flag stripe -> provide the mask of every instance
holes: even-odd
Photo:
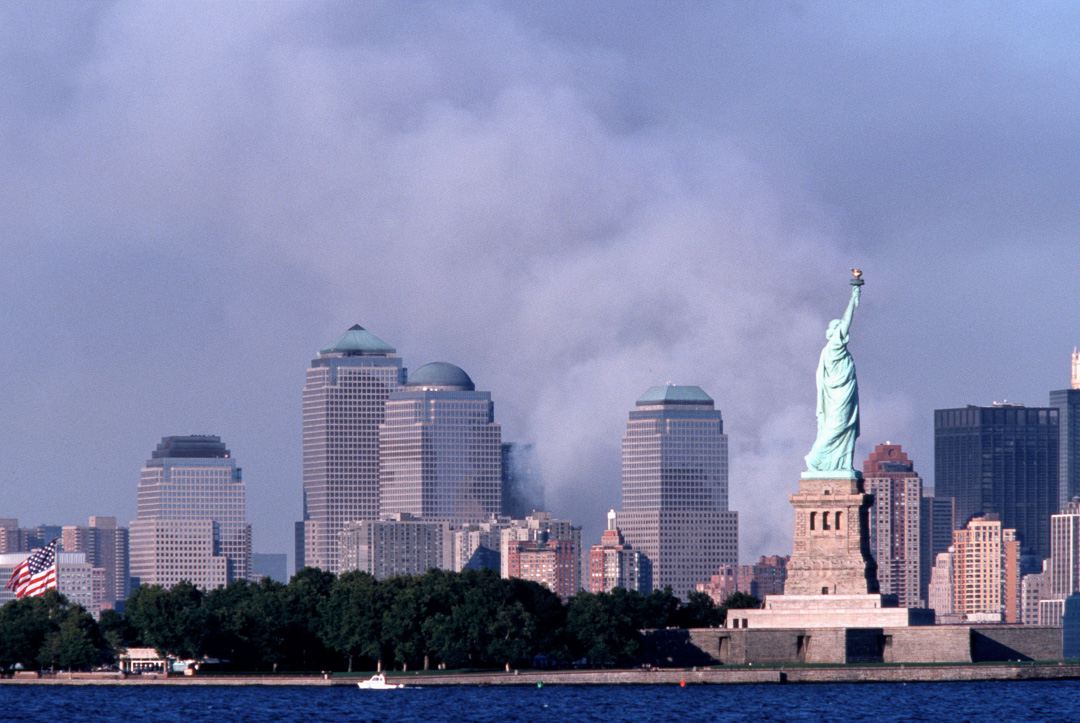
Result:
[[[56,555],[57,539],[32,554],[25,560],[16,566],[6,587],[13,589],[16,599],[28,596],[35,596],[43,594],[47,589],[57,589],[57,564]]]
[[[21,582],[23,578],[27,573],[27,562],[25,559],[14,568],[11,578],[5,587],[15,589]]]

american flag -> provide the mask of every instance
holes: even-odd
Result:
[[[33,552],[28,558],[15,567],[10,580],[5,587],[12,589],[17,599],[27,596],[35,596],[42,595],[48,588],[57,588],[56,550],[58,539],[55,539],[46,546]]]

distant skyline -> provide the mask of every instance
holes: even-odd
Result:
[[[866,284],[850,347],[859,373],[862,429],[856,460],[887,439],[902,446],[932,486],[934,409],[1004,401],[1045,407],[1050,390],[1068,388],[1072,347],[1080,343],[1080,313],[1070,272],[1080,265],[1080,98],[1075,91],[1080,48],[1080,8],[1055,4],[704,3],[675,0],[610,4],[507,2],[5,3],[0,7],[0,183],[0,492],[4,515],[25,524],[83,524],[89,514],[135,520],[136,485],[146,453],[165,435],[220,434],[243,466],[255,551],[292,553],[293,522],[301,515],[301,398],[305,371],[319,350],[357,322],[395,347],[409,370],[435,360],[457,364],[491,395],[505,442],[533,442],[549,509],[584,526],[583,546],[598,542],[608,509],[620,507],[620,441],[627,412],[646,388],[667,382],[700,386],[722,412],[730,446],[730,509],[739,511],[741,560],[791,551],[792,512],[788,504],[815,432],[813,370],[828,321],[844,311],[849,266],[863,268]]]

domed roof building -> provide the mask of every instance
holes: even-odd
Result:
[[[378,430],[385,417],[385,405],[388,394],[406,384],[407,373],[394,348],[357,323],[345,331],[337,340],[321,349],[307,371],[303,399],[303,520],[296,525],[296,565],[316,567],[336,574],[341,572],[338,537],[345,521],[378,519]]]
[[[410,374],[408,380],[408,386],[451,391],[475,391],[475,386],[472,380],[466,372],[455,365],[444,362],[433,362],[421,366]]]
[[[389,395],[386,405],[386,420],[379,432],[380,466],[380,516],[407,513],[425,520],[459,523],[479,523],[502,511],[501,427],[494,420],[494,409],[489,392],[476,391],[474,382],[463,369],[447,362],[433,362],[419,367],[409,376],[407,384]]]

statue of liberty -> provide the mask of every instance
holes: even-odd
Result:
[[[816,411],[817,417],[817,436],[809,453],[806,457],[807,469],[806,477],[826,476],[814,473],[835,472],[855,473],[853,464],[855,439],[860,435],[858,391],[855,366],[847,347],[854,309],[858,307],[863,283],[860,270],[853,269],[851,298],[842,318],[831,320],[826,333],[827,342],[821,353],[816,373],[817,395]]]

